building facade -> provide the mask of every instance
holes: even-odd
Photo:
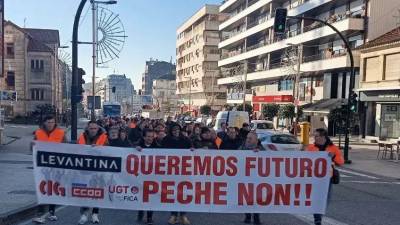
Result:
[[[220,76],[218,68],[218,61],[220,58],[218,47],[220,40],[218,28],[221,18],[219,14],[218,5],[205,5],[182,25],[177,30],[176,56],[177,60],[177,77],[176,81],[177,85],[177,93],[184,102],[186,109],[193,111],[198,111],[200,106],[205,105],[210,105],[215,110],[221,110],[225,103],[226,95],[225,88],[217,86],[217,80]]]
[[[175,72],[176,65],[171,62],[169,62],[154,60],[152,58],[148,61],[146,61],[145,71],[142,75],[142,92],[141,94],[147,95],[151,95],[153,90],[153,80],[165,75],[170,74]]]
[[[361,130],[362,136],[370,139],[389,138],[398,139],[400,136],[400,27],[395,29],[375,39],[360,47],[361,64],[360,71],[360,85],[358,90],[361,103],[359,109],[361,120]]]
[[[1,105],[5,109],[6,115],[10,117],[21,116],[29,116],[31,112],[35,111],[37,106],[46,104],[53,105],[59,114],[63,112],[63,84],[61,74],[62,68],[62,63],[58,60],[59,34],[58,30],[40,29],[22,28],[9,21],[5,21],[4,28],[4,76],[1,85],[1,90],[4,90],[16,93],[16,101],[2,101]]]
[[[114,74],[112,75],[108,75],[104,80],[104,89],[105,101],[109,102],[126,103],[131,104],[132,102],[132,97],[134,93],[134,87],[130,78],[127,78],[125,74],[121,75]],[[114,87],[115,88],[115,92],[113,92]]]
[[[153,91],[152,95],[154,100],[153,103],[156,104],[156,108],[160,110],[162,112],[169,115],[176,115],[174,114],[180,111],[180,106],[178,103],[178,97],[176,93],[176,75],[174,74],[170,74],[161,77],[157,79],[153,80]]]
[[[341,105],[348,96],[350,79],[350,64],[349,55],[338,35],[330,28],[316,22],[304,20],[288,20],[285,34],[274,34],[273,27],[275,10],[280,7],[287,8],[289,16],[300,16],[317,18],[329,22],[345,36],[353,49],[368,41],[368,30],[382,25],[387,30],[393,29],[385,21],[376,19],[373,24],[371,18],[376,18],[381,12],[392,10],[390,4],[397,1],[389,0],[379,6],[379,11],[374,6],[383,1],[373,0],[368,1],[362,0],[281,0],[277,1],[267,0],[227,0],[220,8],[220,13],[226,14],[227,18],[219,27],[222,37],[219,47],[222,57],[218,64],[222,72],[222,77],[217,84],[227,86],[227,103],[234,104],[240,103],[245,95],[247,102],[251,103],[260,116],[264,104],[271,103],[286,104],[290,102],[308,106],[304,111],[313,128],[322,127],[332,129],[331,123],[327,116],[332,109]],[[355,51],[356,83],[357,88],[359,77],[359,57]],[[300,63],[299,82],[295,84],[296,74]],[[297,84],[298,94],[294,94],[294,88]]]

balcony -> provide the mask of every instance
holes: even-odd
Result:
[[[313,24],[312,25],[305,27],[301,31],[300,29],[287,32],[285,36],[289,38],[280,38],[278,37],[273,40],[254,46],[249,46],[250,50],[243,50],[240,53],[233,56],[228,55],[228,58],[221,57],[224,60],[219,61],[219,66],[223,66],[257,56],[271,52],[286,48],[287,47],[287,43],[298,44],[314,40],[336,34],[332,29],[326,26],[322,26]],[[360,31],[364,29],[364,19],[358,17],[354,18],[349,15],[343,15],[337,18],[333,25],[341,32],[352,30],[360,30]]]
[[[300,69],[303,72],[314,72],[330,70],[342,68],[350,68],[350,60],[346,51],[342,50],[338,50],[335,54],[326,53],[309,56],[304,57]],[[287,76],[289,72],[287,67],[280,62],[276,62],[271,64],[264,69],[260,70],[249,70],[247,76],[247,82],[257,82],[263,80],[269,80],[280,77]],[[243,80],[243,74],[236,74],[232,76],[225,76],[224,78],[218,79],[218,85],[225,85],[235,83],[234,80]],[[355,67],[359,67],[359,61],[355,59]],[[357,55],[354,55],[354,58],[357,59]]]

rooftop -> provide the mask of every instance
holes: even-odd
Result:
[[[400,26],[396,28],[387,33],[382,35],[375,39],[368,42],[363,45],[362,45],[357,49],[366,49],[380,46],[396,42],[400,42]]]

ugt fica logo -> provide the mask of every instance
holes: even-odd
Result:
[[[137,193],[138,194],[139,193],[139,189],[137,186],[121,185],[110,185],[109,188],[108,193],[109,191],[109,197],[110,201],[113,201],[115,197],[115,199],[121,201],[128,201],[132,202],[134,201],[138,201]]]
[[[52,195],[65,197],[63,196],[67,195],[65,193],[65,188],[60,185],[60,183],[50,180],[44,181],[46,180],[42,180],[39,185],[39,189],[41,194],[44,195],[52,196]]]

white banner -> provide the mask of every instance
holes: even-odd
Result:
[[[242,213],[246,212],[261,213],[325,213],[330,177],[330,160],[326,152],[285,152],[265,151],[260,152],[246,151],[204,150],[160,149],[143,149],[142,153],[132,148],[96,147],[67,144],[57,144],[37,142],[34,147],[34,173],[37,195],[39,204],[51,204],[134,210],[179,211],[228,213]]]

